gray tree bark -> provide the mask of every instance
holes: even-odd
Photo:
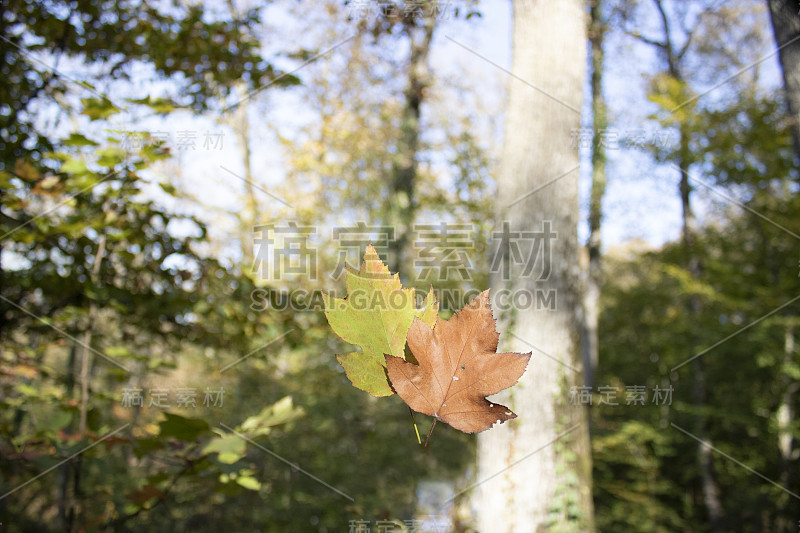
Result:
[[[604,55],[603,44],[607,27],[603,17],[601,0],[590,0],[590,16],[589,37],[591,56],[591,65],[590,86],[592,102],[593,142],[591,150],[592,180],[589,208],[588,268],[584,298],[584,324],[583,357],[586,386],[593,387],[599,358],[598,331],[602,275],[601,264],[601,242],[602,208],[606,185],[606,151],[602,137],[607,124],[607,112],[602,89]]]
[[[491,279],[503,351],[528,352],[535,346],[530,364],[519,384],[497,397],[497,401],[509,406],[519,417],[479,435],[476,500],[479,531],[538,532],[550,527],[566,526],[578,531],[594,531],[587,408],[570,404],[570,387],[582,385],[580,268],[578,258],[578,151],[569,145],[573,131],[579,127],[586,59],[587,23],[582,0],[514,0],[512,73],[507,107],[504,145],[498,181],[497,216],[498,228],[507,220],[511,231],[541,231],[544,221],[550,221],[558,237],[552,241],[549,276],[541,254],[531,276],[524,273],[527,265],[514,261],[513,244],[525,248],[525,241],[501,243],[496,252],[504,255],[509,274],[492,271]],[[518,292],[555,290],[557,295],[555,309],[535,304],[498,313],[498,293],[502,288]]]
[[[401,119],[401,135],[394,164],[392,179],[390,185],[387,213],[387,224],[395,228],[395,239],[389,243],[390,263],[394,264],[393,270],[410,274],[414,271],[412,261],[412,231],[418,205],[416,198],[418,159],[420,139],[422,106],[429,81],[428,67],[427,63],[436,23],[435,15],[430,14],[419,17],[411,16],[404,20],[402,27],[410,46],[410,53],[406,69],[407,84],[404,94],[405,99]]]
[[[767,0],[776,42],[779,49],[779,57],[782,69],[789,113],[793,119],[792,130],[796,156],[800,159],[800,4],[795,0]]]

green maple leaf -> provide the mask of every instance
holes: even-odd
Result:
[[[326,317],[334,332],[346,342],[360,346],[363,351],[337,355],[337,359],[344,368],[347,376],[354,386],[375,396],[388,396],[394,393],[386,375],[384,354],[390,354],[404,359],[406,336],[413,320],[416,316],[432,328],[437,319],[438,307],[432,287],[421,307],[417,309],[413,289],[403,289],[398,274],[391,275],[387,267],[380,259],[373,246],[369,245],[364,256],[364,262],[358,271],[348,266],[346,274],[347,298],[339,299],[324,295]]]

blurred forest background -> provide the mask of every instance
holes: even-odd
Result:
[[[352,387],[333,355],[350,351],[331,331],[323,313],[321,292],[344,296],[343,261],[355,266],[370,240],[406,285],[438,292],[443,319],[490,285],[499,229],[496,220],[508,83],[521,82],[510,69],[512,4],[498,1],[378,2],[336,0],[4,1],[0,18],[0,212],[0,358],[0,532],[137,531],[478,531],[479,513],[501,515],[506,507],[480,508],[477,439],[440,424],[426,449],[419,446],[409,411],[397,396],[377,399]],[[800,96],[800,6],[791,1],[594,0],[579,6],[585,15],[587,59],[581,118],[566,140],[582,167],[568,177],[579,191],[580,287],[584,382],[562,387],[561,406],[588,411],[590,479],[565,476],[577,453],[560,441],[552,446],[560,482],[540,531],[666,532],[797,531],[800,518],[800,360],[797,349],[800,300],[800,139],[796,130]],[[284,229],[291,265],[313,265],[275,275],[266,232]],[[535,366],[563,355],[542,353],[525,343]],[[533,453],[538,444],[520,439],[515,453]],[[535,0],[517,0],[513,10],[537,9]],[[592,508],[581,503],[580,488],[591,487]],[[647,393],[643,404],[629,401],[633,390]],[[417,414],[419,431],[426,433],[431,421]]]

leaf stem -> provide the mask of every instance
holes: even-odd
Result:
[[[425,447],[427,447],[428,441],[432,433],[438,419],[436,418],[434,418],[434,420],[427,435],[425,443]]]
[[[415,420],[413,412],[409,405],[409,410],[416,435],[418,442],[418,444],[422,444],[420,435]]]

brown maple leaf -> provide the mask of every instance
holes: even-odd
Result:
[[[465,433],[479,432],[517,416],[506,407],[489,402],[486,397],[516,384],[526,368],[532,353],[496,353],[499,339],[491,309],[488,290],[482,293],[463,309],[448,320],[438,320],[432,329],[416,317],[409,330],[407,338],[408,346],[419,364],[412,364],[398,357],[385,354],[389,379],[396,392],[413,410],[432,416]]]

